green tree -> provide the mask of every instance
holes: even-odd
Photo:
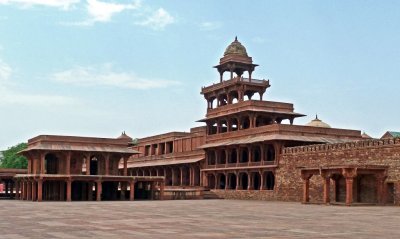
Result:
[[[11,168],[26,169],[28,164],[27,159],[27,158],[21,155],[17,154],[18,152],[27,148],[27,144],[25,143],[21,143],[19,144],[11,147],[4,151],[3,152],[3,159],[0,163],[0,168]]]

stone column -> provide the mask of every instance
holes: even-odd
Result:
[[[259,173],[260,175],[260,190],[263,190],[264,188],[264,180],[263,173],[260,169]]]
[[[353,202],[353,183],[354,179],[357,175],[357,169],[355,168],[344,168],[342,171],[343,176],[345,177],[346,183],[346,205],[350,206]]]
[[[303,173],[303,171],[301,176],[303,181],[303,196],[302,203],[308,203],[309,201],[309,181],[312,176],[312,174],[307,173]]]
[[[15,181],[16,189],[15,199],[18,200],[19,200],[20,196],[18,195],[20,195],[19,192],[20,187],[19,186],[20,182],[19,181]]]
[[[25,182],[23,181],[21,181],[21,195],[20,199],[23,200],[25,200],[25,189],[26,191]]]
[[[92,201],[93,199],[93,184],[92,182],[88,182],[88,201]]]
[[[329,204],[330,202],[330,178],[331,177],[328,176],[324,177],[324,202],[325,204]]]
[[[129,175],[127,173],[127,163],[128,159],[125,155],[125,157],[123,157],[123,165],[124,167],[123,172],[124,177],[125,176]]]
[[[45,153],[42,152],[40,155],[40,174],[45,174]]]
[[[32,201],[36,201],[37,199],[37,185],[35,181],[32,181]]]
[[[102,183],[100,180],[96,182],[97,184],[97,188],[96,199],[97,201],[101,201],[102,187]]]
[[[248,185],[247,190],[253,190],[254,189],[253,186],[253,178],[251,172],[248,172]]]
[[[164,200],[164,192],[165,184],[166,183],[162,182],[160,184],[160,200]]]
[[[130,182],[130,201],[133,201],[134,199],[134,186],[135,182],[133,180],[131,181]]]
[[[86,158],[86,175],[90,175],[90,155],[87,155]]]
[[[240,174],[238,173],[236,173],[236,190],[240,190],[240,182],[241,182],[240,178]]]
[[[32,186],[31,182],[27,182],[27,200],[32,200]]]
[[[67,188],[66,197],[67,195],[66,200],[67,201],[71,201],[71,193],[72,181],[70,180],[66,180]]]
[[[171,172],[171,178],[172,186],[175,186],[175,182],[176,184],[175,179],[175,171],[173,167],[170,168]]]
[[[42,179],[38,179],[37,184],[38,184],[37,187],[37,201],[40,202],[42,201],[43,193],[42,189],[43,181]]]
[[[8,197],[9,195],[9,182],[7,181],[5,181],[5,196]]]
[[[180,186],[184,186],[183,181],[183,167],[180,167]]]
[[[230,174],[226,173],[225,174],[225,190],[229,189],[229,179],[228,175]]]
[[[110,158],[108,153],[107,155],[106,153],[105,160],[105,175],[109,175],[109,158]]]
[[[71,152],[67,152],[65,164],[67,165],[65,165],[66,173],[65,171],[66,175],[70,175],[70,171],[71,163],[70,164],[71,160]]]

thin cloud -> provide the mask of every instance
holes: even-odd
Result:
[[[114,71],[110,65],[105,65],[100,67],[83,67],[79,66],[68,70],[55,73],[51,76],[55,81],[78,86],[98,86],[113,87],[129,89],[137,89],[142,90],[156,88],[164,88],[173,85],[178,85],[180,82],[161,79],[151,79],[141,78],[132,73],[120,72]]]
[[[73,5],[77,4],[81,1],[79,0],[0,0],[0,4],[7,5],[16,5],[25,8],[27,8],[35,6],[39,6],[52,7],[59,8],[63,10],[69,10]]]
[[[200,30],[205,31],[210,31],[219,29],[224,25],[220,22],[214,22],[209,21],[205,22],[202,22],[200,25]]]
[[[135,22],[135,24],[141,26],[148,27],[154,30],[163,30],[166,26],[171,24],[175,22],[175,21],[174,17],[167,12],[167,11],[162,8],[159,8],[159,9],[149,16],[144,20]]]
[[[12,74],[13,70],[11,66],[10,66],[1,59],[0,60],[0,105],[6,105],[13,104],[34,106],[35,105],[43,106],[56,105],[61,105],[70,104],[75,102],[75,100],[63,96],[53,95],[22,93],[19,89],[18,91],[14,90],[11,84]]]

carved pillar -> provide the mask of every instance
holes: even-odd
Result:
[[[32,198],[32,185],[30,181],[28,181],[27,184],[27,200],[31,200]]]
[[[351,205],[353,202],[353,185],[354,179],[357,175],[357,169],[355,168],[344,168],[342,171],[343,176],[345,177],[346,183],[346,205]]]
[[[252,173],[250,172],[248,172],[248,185],[247,190],[252,190],[254,189],[253,184],[253,180]]]
[[[66,175],[70,175],[70,171],[71,163],[70,164],[71,158],[71,152],[67,152],[66,157],[65,163],[66,165],[65,164]]]
[[[42,152],[40,154],[40,174],[45,174],[45,154],[46,153]]]
[[[183,179],[183,167],[178,168],[180,169],[180,186],[184,186]]]
[[[260,190],[263,190],[264,188],[264,182],[263,171],[261,170],[259,171],[260,177]]]
[[[309,201],[309,181],[313,174],[309,173],[303,173],[302,171],[301,176],[301,177],[303,181],[303,198],[302,203],[308,203]]]
[[[324,186],[323,201],[325,204],[329,204],[330,202],[330,184],[331,174],[327,173],[322,173],[321,175],[324,181]]]
[[[36,187],[37,185],[35,181],[32,181],[31,186],[32,184],[32,201],[36,201],[37,199],[37,189]]]
[[[225,174],[225,190],[229,189],[229,179],[228,175],[230,174],[226,173]]]
[[[236,173],[236,190],[240,190],[241,188],[241,186],[240,173]]]

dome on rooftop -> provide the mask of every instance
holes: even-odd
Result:
[[[326,128],[330,128],[332,127],[328,124],[324,122],[317,118],[319,117],[316,115],[316,118],[311,121],[305,125],[307,126],[316,127]]]
[[[118,138],[119,139],[128,139],[132,140],[132,138],[128,136],[125,132],[124,130],[122,133]]]
[[[240,55],[248,57],[246,49],[237,39],[237,37],[235,37],[235,39],[226,49],[224,53],[224,56],[231,55],[231,54]]]

